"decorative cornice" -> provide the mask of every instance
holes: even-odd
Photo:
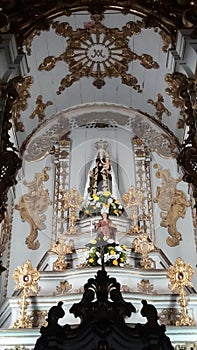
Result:
[[[166,126],[147,115],[141,112],[128,107],[116,104],[106,103],[90,103],[72,107],[52,116],[51,118],[39,124],[39,126],[23,144],[21,148],[21,153],[25,152],[25,158],[29,161],[33,160],[34,156],[34,152],[33,150],[34,146],[38,141],[43,143],[40,149],[40,153],[38,154],[38,147],[36,147],[37,151],[36,159],[40,159],[46,156],[51,150],[55,141],[59,140],[62,136],[62,133],[65,133],[75,128],[80,128],[87,124],[88,120],[92,119],[96,120],[99,112],[99,120],[105,120],[106,123],[110,124],[110,119],[118,126],[127,128],[129,130],[133,129],[133,132],[137,135],[140,131],[140,137],[144,139],[144,143],[148,142],[147,146],[150,148],[153,147],[155,151],[162,155],[164,157],[173,157],[177,155],[179,145],[178,141]],[[160,135],[163,141],[156,144],[156,134]],[[150,143],[150,136],[155,137],[154,142]],[[155,132],[155,136],[149,131],[151,130]],[[48,134],[48,130],[51,130],[49,138]]]

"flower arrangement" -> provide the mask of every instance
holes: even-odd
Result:
[[[85,204],[82,208],[82,212],[87,216],[94,216],[102,214],[102,212],[107,212],[109,215],[118,216],[122,215],[124,209],[118,199],[112,195],[110,191],[105,191],[103,192],[98,192],[90,197],[88,199]]]
[[[122,267],[125,265],[127,258],[126,250],[126,246],[124,245],[120,245],[119,242],[115,241],[111,239],[106,240],[104,237],[103,240],[95,239],[88,243],[87,246],[89,247],[89,251],[87,252],[86,259],[86,264],[89,266],[95,266],[102,265],[102,255],[104,258],[104,264],[108,266],[117,266]]]

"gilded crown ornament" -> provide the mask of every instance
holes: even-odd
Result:
[[[69,214],[70,225],[66,233],[69,234],[75,234],[77,233],[76,222],[78,218],[77,212],[76,214],[77,209],[81,209],[82,204],[84,201],[83,197],[82,196],[77,190],[77,189],[73,187],[70,191],[64,191],[66,190],[61,191],[61,197],[60,201],[62,205],[62,210],[65,210],[70,209],[70,216]]]
[[[138,224],[138,218],[137,207],[140,206],[141,208],[143,201],[143,193],[140,189],[136,189],[132,186],[131,186],[128,191],[128,192],[124,194],[122,198],[124,202],[126,205],[125,209],[130,208],[131,210],[131,218],[132,226],[128,234],[137,234],[141,233],[141,230]]]
[[[14,323],[13,327],[16,328],[31,328],[32,326],[32,322],[31,317],[27,315],[27,308],[29,304],[28,300],[27,302],[27,297],[33,293],[33,294],[37,294],[39,290],[38,282],[40,275],[37,269],[32,267],[31,261],[27,260],[24,264],[23,266],[20,266],[16,268],[13,274],[13,278],[16,284],[14,288],[15,291],[18,290],[22,289],[22,300],[18,303],[21,310],[21,317]]]
[[[180,257],[175,260],[174,265],[170,266],[168,272],[167,271],[167,276],[170,280],[170,287],[171,291],[178,290],[180,295],[180,299],[178,301],[182,309],[181,310],[181,314],[178,318],[176,322],[176,326],[189,326],[194,325],[194,321],[188,314],[187,307],[189,300],[189,298],[184,297],[186,296],[185,287],[193,287],[192,283],[191,282],[192,276],[193,278],[194,271],[191,265],[189,264],[184,263],[184,261]]]
[[[152,261],[149,257],[148,255],[149,253],[150,252],[155,249],[154,243],[150,241],[148,236],[145,232],[144,234],[140,234],[139,237],[135,238],[133,241],[132,245],[134,252],[139,253],[142,255],[142,258],[140,262],[140,266],[144,269],[147,270],[151,269]]]
[[[65,261],[65,255],[70,254],[72,254],[73,250],[73,246],[70,244],[65,244],[65,237],[61,236],[58,241],[57,243],[52,244],[51,251],[58,255],[58,259],[54,262],[53,267],[54,271],[55,270],[61,271],[67,269],[68,265]]]

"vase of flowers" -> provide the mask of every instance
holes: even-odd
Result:
[[[89,249],[86,256],[86,264],[89,266],[97,266],[102,265],[102,259],[105,266],[115,266],[124,267],[126,263],[127,258],[126,247],[125,245],[120,245],[119,242],[115,241],[111,239],[105,240],[107,239],[104,238],[100,239],[95,239],[91,241],[86,245]]]
[[[113,216],[120,216],[124,213],[124,209],[118,199],[112,195],[110,191],[105,191],[103,192],[98,192],[89,197],[88,198],[86,202],[82,208],[82,213],[89,217],[90,216],[94,216],[99,215],[103,212],[105,212]]]

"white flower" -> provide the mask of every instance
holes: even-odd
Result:
[[[108,201],[108,203],[113,203],[113,199],[111,198],[109,198]]]
[[[98,264],[101,265],[102,265],[102,262],[100,257],[97,261]]]
[[[97,255],[100,259],[101,255],[100,252],[96,252],[96,257]]]
[[[116,246],[115,249],[117,252],[122,252],[123,250],[121,246]]]
[[[88,259],[89,257],[89,252],[87,250],[84,254],[85,259]]]
[[[109,255],[109,260],[118,260],[120,256],[120,254],[111,254],[113,255]]]
[[[105,212],[105,213],[109,213],[109,208],[108,208],[103,205],[103,208],[101,210],[101,214]]]
[[[99,208],[101,205],[101,203],[97,201],[96,206],[97,207]]]
[[[104,262],[107,262],[109,259],[109,253],[105,253],[104,256]]]
[[[120,263],[119,265],[120,267],[124,267],[124,263]]]
[[[110,244],[113,244],[114,242],[114,240],[113,239],[109,239],[106,241]]]

